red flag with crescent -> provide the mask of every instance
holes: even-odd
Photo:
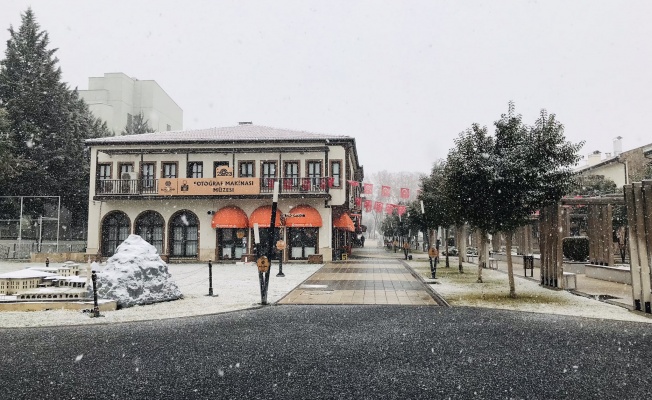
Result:
[[[395,205],[393,204],[389,204],[389,202],[386,206],[385,212],[390,215],[394,213],[393,212]]]
[[[389,197],[391,194],[391,187],[389,186],[382,186],[381,192],[381,196],[384,197]]]
[[[365,212],[369,213],[370,212],[371,212],[373,208],[372,201],[370,200],[365,200],[364,202]]]
[[[372,194],[373,192],[373,184],[365,183],[363,185],[363,193],[366,194]]]
[[[378,213],[382,213],[383,209],[383,203],[381,202],[376,201],[374,207],[374,211]]]
[[[410,191],[409,188],[401,188],[400,191],[400,197],[403,199],[409,199],[410,195]]]
[[[359,182],[351,180],[348,180],[350,181],[346,181],[352,186],[357,187],[359,186]]]
[[[362,199],[360,197],[356,197],[355,199],[355,203],[356,207],[360,207],[362,203]]]
[[[407,207],[403,205],[399,205],[398,207],[397,205],[397,211],[399,216],[401,216],[406,213]]]

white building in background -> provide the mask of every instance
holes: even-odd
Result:
[[[613,153],[608,152],[603,155],[601,151],[595,151],[588,155],[586,161],[586,165],[577,168],[576,172],[581,176],[599,175],[614,181],[619,190],[623,185],[646,178],[647,169],[652,161],[652,143],[626,151],[622,151],[622,137],[618,136],[613,141]]]
[[[123,73],[105,73],[103,77],[89,77],[89,90],[79,90],[79,96],[85,100],[93,114],[107,123],[108,127],[118,136],[134,116],[142,112],[150,127],[156,131],[175,131],[183,129],[183,111],[165,91],[153,80],[139,80],[128,76]]]

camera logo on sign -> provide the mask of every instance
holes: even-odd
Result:
[[[216,168],[216,177],[233,177],[233,169],[227,166],[220,166]]]

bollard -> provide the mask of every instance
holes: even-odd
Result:
[[[282,267],[283,267],[283,253],[282,249],[279,253],[279,271],[277,275],[275,276],[280,277],[285,277]]]
[[[92,270],[93,295],[94,297],[94,305],[91,317],[100,317],[99,306],[98,304],[97,293],[96,279],[97,280],[96,272]]]
[[[49,267],[49,258],[46,257],[45,264],[46,268]]]
[[[209,289],[208,296],[213,296],[212,277],[212,261],[210,260],[208,261],[209,277]]]

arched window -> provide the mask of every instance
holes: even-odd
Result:
[[[129,236],[130,230],[130,220],[124,212],[119,211],[115,211],[108,214],[104,219],[102,223],[102,228],[101,232],[102,236],[102,243],[101,254],[105,257],[109,257],[113,255],[118,245],[119,245]]]
[[[158,254],[163,254],[163,242],[164,220],[162,216],[158,212],[152,211],[146,211],[137,218],[135,222],[135,233],[140,236],[146,241],[156,247]]]
[[[170,247],[170,256],[175,257],[198,257],[198,219],[196,215],[189,211],[183,211],[174,215],[170,222]]]

